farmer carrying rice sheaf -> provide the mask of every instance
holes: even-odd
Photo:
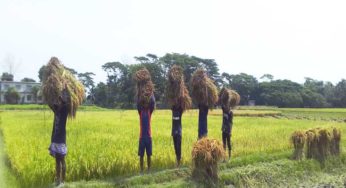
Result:
[[[54,118],[52,134],[51,141],[49,148],[50,155],[54,157],[56,161],[56,174],[55,181],[57,186],[64,185],[65,178],[66,174],[66,168],[65,157],[67,153],[66,136],[66,127],[67,117],[69,116],[73,118],[75,117],[77,108],[82,102],[84,98],[84,86],[78,81],[74,77],[70,72],[66,70],[57,57],[52,57],[47,65],[45,66],[43,78],[43,86],[42,84],[43,96],[45,101],[54,113]]]
[[[52,129],[51,143],[49,148],[50,154],[51,155],[56,158],[56,185],[59,185],[60,183],[64,183],[66,171],[65,156],[67,154],[66,137],[66,124],[68,113],[67,107],[68,99],[68,94],[65,88],[64,89],[62,93],[62,96],[59,96],[60,103],[59,105],[55,104],[52,106],[50,106],[54,114],[53,131]]]
[[[150,170],[151,164],[152,147],[151,124],[151,116],[155,108],[155,98],[153,93],[154,91],[154,86],[151,80],[150,74],[147,69],[143,68],[135,73],[134,79],[137,83],[137,109],[139,114],[140,120],[140,131],[138,151],[138,155],[140,158],[140,169],[142,173],[144,169],[144,153],[146,152],[147,156],[147,160],[148,170]]]
[[[232,90],[230,90],[226,88],[222,88],[219,95],[219,102],[221,105],[223,114],[222,129],[221,127],[222,132],[222,136],[223,146],[224,150],[226,150],[226,143],[228,148],[229,160],[231,157],[231,148],[232,150],[231,144],[231,140],[233,121],[233,113],[231,109],[232,108],[239,104],[240,100],[240,98],[239,94]]]
[[[217,103],[218,99],[217,89],[212,80],[207,76],[206,72],[202,69],[197,69],[194,73],[191,79],[192,93],[193,98],[198,105],[199,110],[198,133],[198,137],[199,139],[208,135],[207,118],[209,109],[215,107],[213,106]]]
[[[187,89],[184,82],[183,69],[179,66],[175,65],[168,71],[168,81],[166,95],[172,111],[172,134],[174,146],[176,157],[177,166],[180,166],[181,160],[181,153],[182,133],[182,124],[181,120],[183,112],[187,109],[191,108],[191,99]]]

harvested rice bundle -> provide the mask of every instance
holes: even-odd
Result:
[[[85,94],[84,90],[84,86],[67,70],[64,67],[60,62],[58,58],[52,57],[46,66],[43,76],[42,92],[44,99],[51,108],[55,105],[61,105],[62,101],[58,99],[63,96],[63,90],[67,89],[66,90],[68,94],[67,99],[68,109],[68,113],[69,117],[74,118],[76,114],[76,111],[79,105],[82,104]]]
[[[216,87],[211,79],[207,76],[206,72],[202,69],[197,69],[192,76],[191,81],[192,91],[192,95],[197,104],[201,105],[205,105],[211,108],[213,108],[216,103],[217,103],[218,99],[218,92]]]
[[[230,106],[233,108],[238,105],[239,105],[241,98],[239,94],[235,91],[234,90],[230,90],[231,94],[231,97]]]
[[[306,140],[306,136],[305,132],[301,131],[296,131],[292,134],[291,139],[291,140],[294,146],[294,152],[292,158],[295,160],[302,160],[304,155],[304,147]]]
[[[149,72],[146,68],[143,68],[139,70],[135,73],[133,79],[134,77],[134,79],[137,83],[141,83],[145,84],[146,82],[151,81],[151,76]]]
[[[229,111],[230,111],[231,95],[230,90],[224,87],[220,90],[219,95],[219,104],[224,107]]]
[[[235,106],[239,105],[240,100],[240,96],[236,91],[225,88],[222,88],[219,94],[219,103],[223,106],[224,106],[229,112],[230,108],[234,108]]]
[[[170,82],[175,82],[179,84],[183,81],[184,81],[184,76],[182,67],[177,65],[173,65],[169,71],[168,73],[168,77]]]
[[[143,106],[144,107],[148,107],[149,105],[150,99],[151,97],[154,93],[154,85],[151,80],[151,77],[149,71],[145,68],[143,68],[139,70],[134,74],[133,78],[137,83],[136,94],[139,105]]]
[[[332,136],[329,130],[324,128],[319,130],[318,147],[319,153],[320,155],[318,159],[323,162],[330,153],[331,144]]]
[[[221,143],[217,140],[213,139],[209,139],[205,137],[196,142],[193,147],[192,151],[192,155],[193,163],[194,164],[193,169],[192,176],[197,180],[205,180],[209,183],[213,183],[211,184],[217,183],[218,179],[218,173],[217,175],[218,167],[218,162],[223,159],[225,158],[225,152]]]
[[[340,129],[336,128],[333,128],[332,134],[331,149],[331,154],[334,155],[339,155],[340,153],[340,147],[341,133]]]
[[[52,75],[45,78],[47,79],[43,81],[42,89],[44,101],[51,107],[55,104],[60,105],[61,101],[60,102],[59,98],[61,95],[62,91],[64,88],[63,82],[61,78],[61,77],[56,74],[50,74]]]
[[[183,69],[179,66],[175,65],[174,64],[170,70],[169,69],[168,76],[168,81],[166,93],[168,101],[172,108],[174,106],[179,107],[184,111],[187,109],[191,108],[192,102],[191,103],[191,98],[187,89],[185,85],[184,80]]]
[[[319,134],[317,130],[318,129],[311,129],[307,131],[306,132],[306,139],[307,151],[307,155],[306,155],[308,159],[310,159],[315,158],[315,159],[319,158],[318,144]]]

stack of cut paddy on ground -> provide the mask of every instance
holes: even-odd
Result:
[[[331,154],[334,155],[339,155],[340,153],[340,146],[341,134],[341,130],[337,128],[334,127],[332,133],[333,131],[332,136],[331,147],[330,151],[331,149]]]
[[[218,167],[218,162],[223,159],[225,158],[225,152],[221,143],[221,142],[215,139],[208,139],[207,137],[203,137],[203,138],[197,141],[194,145],[192,150],[192,154],[193,164],[194,164],[192,174],[193,178],[197,179],[198,180],[205,180],[213,183],[217,182],[218,178],[218,173],[217,175]]]
[[[340,147],[341,133],[340,129],[336,128],[329,129],[327,128],[314,128],[316,129],[311,129],[307,131],[306,130],[306,134],[307,155],[306,155],[308,159],[314,158],[320,161],[324,161],[329,155],[333,155],[336,156],[340,155]]]
[[[168,74],[168,82],[166,94],[168,101],[172,108],[174,105],[175,107],[180,108],[184,111],[187,109],[191,108],[192,102],[191,103],[191,98],[187,89],[184,82],[184,77],[183,70],[180,66],[174,65],[173,65],[169,71]]]
[[[306,139],[306,135],[304,131],[296,131],[292,134],[291,139],[291,140],[294,146],[294,152],[292,158],[295,160],[302,160],[304,155],[304,147]]]
[[[63,91],[66,90],[67,92],[68,115],[73,118],[75,117],[78,106],[82,104],[85,94],[84,88],[83,84],[78,81],[68,70],[66,70],[57,57],[52,57],[48,63],[45,67],[43,76],[42,91],[43,96],[46,103],[52,108],[56,105],[58,106],[62,104],[61,98],[63,97]]]
[[[197,104],[202,105],[209,106],[207,107],[213,108],[216,103],[217,103],[218,99],[218,94],[217,87],[215,86],[213,81],[207,76],[206,72],[202,69],[197,69],[192,76],[191,80],[192,94],[193,99],[195,100]]]
[[[219,103],[223,106],[224,106],[229,112],[230,108],[234,108],[235,106],[239,105],[240,101],[240,96],[236,91],[228,89],[224,87],[223,87],[220,92],[219,95]]]
[[[154,85],[151,80],[151,77],[149,71],[145,68],[143,68],[139,70],[134,74],[133,78],[136,82],[136,94],[139,105],[143,106],[144,107],[148,107],[149,105],[150,99],[153,94],[154,94]]]

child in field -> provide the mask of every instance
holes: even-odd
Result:
[[[208,134],[207,119],[209,108],[207,105],[198,105],[199,109],[199,113],[198,126],[198,139],[200,139]]]
[[[143,106],[138,103],[137,102],[137,107],[140,118],[140,133],[139,144],[138,155],[140,158],[140,167],[142,173],[144,169],[144,152],[146,152],[147,156],[147,160],[148,170],[150,170],[151,164],[152,147],[151,126],[151,116],[154,110],[155,106],[155,97],[152,95],[150,99],[149,104],[148,106]]]
[[[50,155],[54,157],[56,161],[56,186],[59,186],[64,185],[65,178],[66,172],[65,155],[67,154],[66,137],[66,124],[68,113],[68,108],[67,106],[69,95],[66,89],[64,89],[62,93],[62,96],[59,96],[59,99],[60,103],[58,104],[49,105],[50,107],[54,113],[54,118],[52,134],[50,148],[49,146]]]
[[[223,115],[222,130],[222,136],[223,146],[226,151],[226,144],[227,142],[229,158],[230,160],[231,156],[231,137],[233,121],[233,113],[231,109],[224,106],[222,106]]]
[[[182,126],[181,119],[183,111],[181,107],[173,106],[172,109],[172,134],[174,145],[175,152],[177,161],[177,166],[180,166],[181,156],[181,149],[182,131]]]

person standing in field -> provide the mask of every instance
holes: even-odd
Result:
[[[175,106],[173,106],[172,109],[172,135],[173,139],[174,147],[176,158],[177,166],[180,166],[181,156],[181,152],[182,134],[182,125],[181,120],[183,111],[182,108]]]
[[[140,158],[140,169],[142,174],[144,168],[144,154],[147,153],[147,159],[148,171],[150,170],[151,166],[152,145],[151,124],[151,116],[155,108],[154,85],[151,80],[151,77],[149,72],[146,68],[142,68],[135,73],[133,78],[137,83],[136,87],[137,93],[136,91],[137,99],[137,109],[139,114],[140,120],[140,131],[138,151],[138,155]]]
[[[78,107],[82,102],[84,98],[84,86],[78,81],[75,78],[60,62],[58,58],[52,57],[48,63],[44,68],[43,80],[42,87],[42,93],[45,101],[53,112],[54,116],[53,126],[51,138],[51,143],[48,149],[51,156],[55,158],[56,165],[55,184],[57,186],[63,186],[65,181],[66,173],[66,169],[65,156],[67,155],[66,134],[66,125],[68,116],[72,118],[76,117],[76,112]]]
[[[226,143],[228,148],[229,160],[231,157],[231,139],[233,120],[233,113],[231,109],[224,106],[222,106],[223,117],[222,126],[222,137],[223,147],[226,152]]]
[[[181,163],[181,158],[182,152],[181,154],[182,134],[182,115],[184,111],[190,108],[192,103],[191,98],[187,89],[184,82],[184,78],[183,69],[179,66],[173,65],[168,72],[168,80],[166,94],[169,103],[171,107],[172,113],[172,134],[177,165],[179,167]]]
[[[144,153],[146,152],[147,157],[147,161],[148,171],[150,170],[151,165],[152,145],[151,124],[151,116],[154,110],[155,106],[155,99],[153,95],[150,98],[149,106],[140,105],[138,102],[137,107],[140,119],[140,133],[139,140],[138,155],[140,158],[140,168],[142,173],[144,169]]]
[[[231,142],[232,131],[233,121],[233,113],[232,108],[239,104],[240,100],[240,97],[238,93],[232,90],[226,88],[222,88],[219,94],[219,103],[221,104],[222,110],[222,118],[223,116],[222,126],[221,131],[222,129],[222,135],[223,147],[226,152],[226,147],[228,148],[229,160],[231,157],[231,149],[232,151]]]
[[[207,75],[206,71],[202,69],[197,69],[192,76],[191,81],[192,92],[192,96],[194,100],[198,105],[199,110],[198,127],[198,139],[202,139],[200,138],[207,136],[208,132],[207,121],[208,112],[210,108],[212,109],[217,102],[218,100],[218,93],[217,88],[214,83]]]
[[[66,125],[68,113],[67,103],[68,101],[68,94],[65,88],[63,91],[63,95],[59,97],[60,104],[55,104],[51,106],[50,107],[54,114],[53,131],[52,129],[51,143],[49,147],[49,151],[51,156],[55,158],[56,162],[56,185],[63,185],[65,180],[66,172],[66,168],[65,157],[67,153],[66,138]]]
[[[198,127],[198,137],[199,139],[203,137],[208,135],[207,119],[209,108],[207,105],[199,104],[201,105],[198,105],[199,110]]]

